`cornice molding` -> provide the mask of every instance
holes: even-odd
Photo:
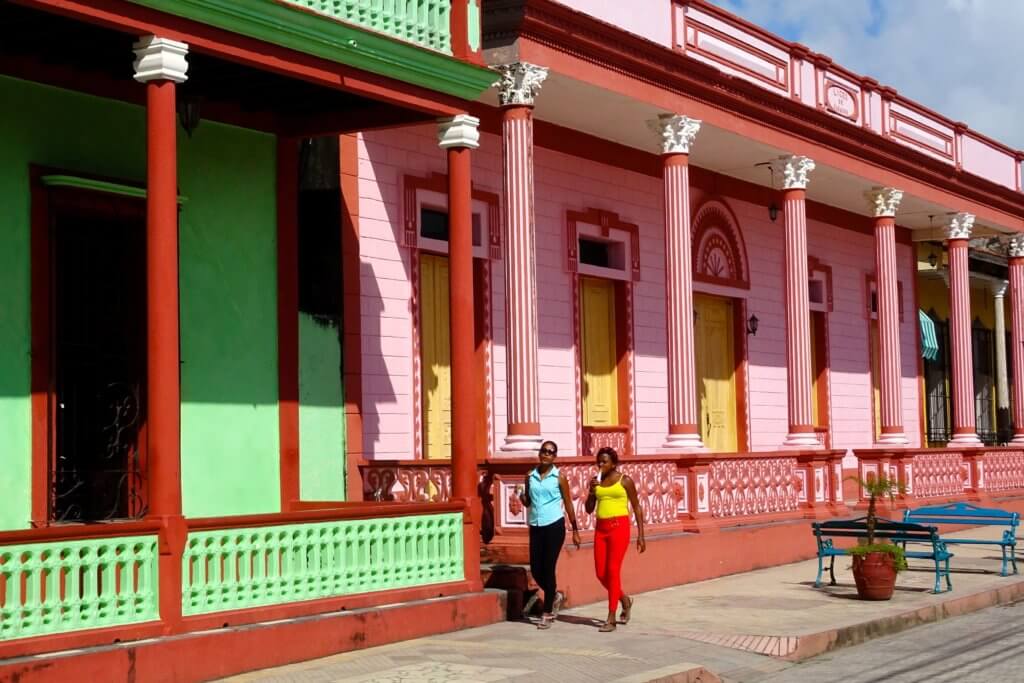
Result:
[[[484,7],[485,23],[484,43],[507,45],[516,40],[525,39],[593,64],[612,70],[627,77],[695,99],[705,104],[743,116],[791,135],[808,138],[814,142],[840,151],[853,157],[934,185],[942,190],[988,205],[997,210],[1024,216],[1024,194],[966,172],[872,132],[851,125],[790,98],[774,94],[742,79],[729,77],[716,68],[550,0],[488,0]]]

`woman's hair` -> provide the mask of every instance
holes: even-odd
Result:
[[[614,448],[605,446],[607,447],[603,447],[597,452],[596,457],[598,460],[603,455],[607,455],[609,459],[613,464],[617,465],[619,462],[619,458],[618,454]]]
[[[552,450],[556,456],[558,452],[558,447],[556,443],[550,440],[546,440],[540,445],[540,450],[542,450],[546,447],[550,447],[551,451]]]

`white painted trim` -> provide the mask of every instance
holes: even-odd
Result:
[[[434,253],[448,255],[449,245],[447,241],[428,238],[423,237],[421,233],[421,221],[422,209],[426,208],[448,213],[448,199],[446,194],[424,189],[416,189],[416,196],[415,220],[416,228],[416,245],[418,249]],[[473,243],[473,257],[484,259],[488,258],[489,230],[489,207],[485,201],[474,199],[471,204],[473,217],[478,220],[480,227],[479,244]]]
[[[614,280],[631,281],[631,254],[633,234],[625,230],[609,228],[607,238],[604,234],[601,227],[593,224],[577,222],[577,242],[581,238],[619,245],[622,250],[623,260],[622,269],[601,267],[583,263],[581,257],[577,262],[577,271],[580,275]]]

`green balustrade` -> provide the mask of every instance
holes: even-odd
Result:
[[[264,527],[190,532],[183,558],[183,615],[193,615],[461,580],[464,576],[463,555],[463,520],[461,512],[417,516],[279,525]]]
[[[284,3],[301,7],[346,23],[354,24],[420,46],[451,54],[450,17],[452,0],[283,0]]]
[[[77,630],[133,624],[158,619],[157,536],[135,536],[131,537],[58,541],[0,546],[0,640],[60,633]]]

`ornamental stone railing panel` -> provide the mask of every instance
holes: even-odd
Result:
[[[964,489],[963,454],[956,451],[941,450],[932,452],[919,452],[911,456],[910,461],[904,464],[906,494],[911,494],[916,498],[922,499],[942,497],[946,498],[962,495]]]
[[[796,511],[800,505],[798,494],[798,461],[796,457],[780,457],[776,458],[731,458],[710,461],[708,482],[711,517],[716,518],[743,517]]]

